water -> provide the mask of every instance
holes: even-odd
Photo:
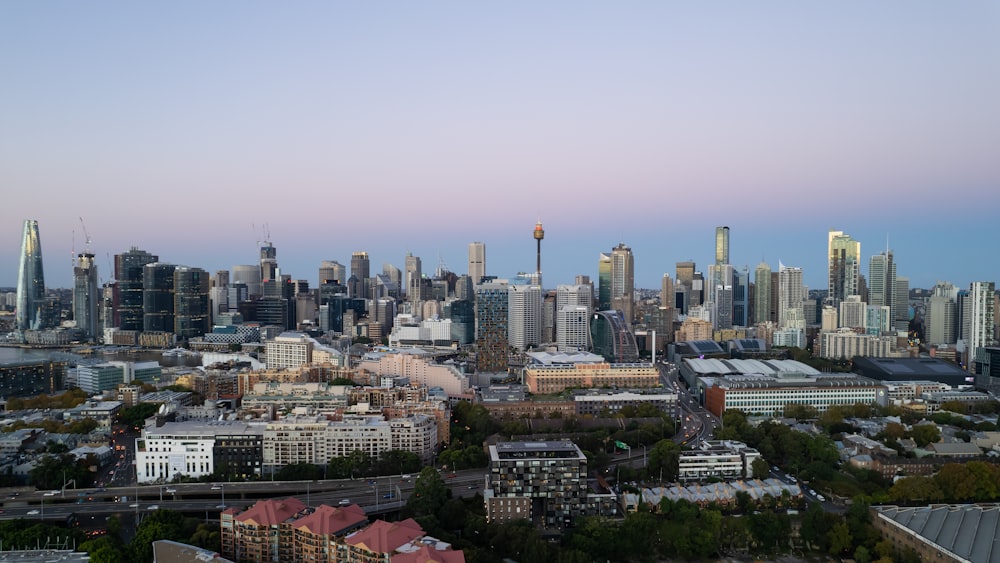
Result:
[[[50,359],[67,361],[71,366],[75,366],[79,361],[85,358],[103,361],[121,361],[134,362],[157,361],[162,367],[175,367],[179,366],[196,367],[201,365],[201,355],[163,356],[159,350],[146,350],[130,351],[122,350],[107,354],[98,353],[85,355],[74,353],[74,349],[28,349],[12,347],[0,347],[0,364],[25,361],[42,361]]]

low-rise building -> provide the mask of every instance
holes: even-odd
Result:
[[[936,504],[927,506],[907,507],[884,505],[871,507],[873,527],[900,553],[909,547],[915,551],[920,561],[965,562],[983,562],[994,561],[998,558],[996,538],[1000,536],[1000,505],[956,505]]]
[[[190,421],[167,423],[159,427],[146,427],[136,442],[136,470],[138,482],[143,483],[168,481],[179,475],[197,477],[213,474],[217,468],[234,477],[248,477],[252,475],[260,475],[263,462],[263,445],[264,427],[260,424],[251,424],[241,421]]]

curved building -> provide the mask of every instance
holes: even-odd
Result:
[[[629,363],[638,362],[639,356],[636,341],[622,312],[618,310],[597,311],[593,316],[591,324],[591,336],[593,344],[593,352],[604,357],[609,363]]]
[[[20,330],[37,330],[48,328],[42,257],[37,220],[25,220],[24,225],[16,295],[15,329]]]

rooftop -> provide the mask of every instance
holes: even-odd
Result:
[[[930,505],[921,507],[906,507],[888,506],[874,507],[876,516],[900,528],[958,559],[983,563],[1000,563],[1000,546],[997,546],[996,538],[1000,537],[1000,505]]]

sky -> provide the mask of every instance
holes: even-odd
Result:
[[[543,221],[542,268],[546,288],[597,274],[598,256],[623,242],[634,250],[636,286],[656,289],[679,260],[694,260],[703,272],[714,259],[715,226],[731,227],[731,263],[752,269],[760,262],[802,267],[809,288],[826,289],[827,231],[838,229],[862,242],[863,274],[870,256],[889,248],[912,287],[1000,280],[994,221],[1000,208],[1000,8],[996,1],[889,0],[881,2],[718,1],[538,2],[266,2],[156,2],[0,2],[0,286],[15,286],[23,220],[38,219],[48,287],[71,287],[73,253],[87,248],[85,228],[103,280],[110,278],[112,256],[136,245],[168,262],[214,271],[257,262],[259,241],[271,239],[283,272],[315,284],[321,259],[349,264],[352,251],[368,251],[374,273],[386,262],[401,268],[407,251],[422,258],[424,273],[441,265],[465,274],[468,242],[486,243],[486,273],[503,277],[535,269],[534,224]]]

